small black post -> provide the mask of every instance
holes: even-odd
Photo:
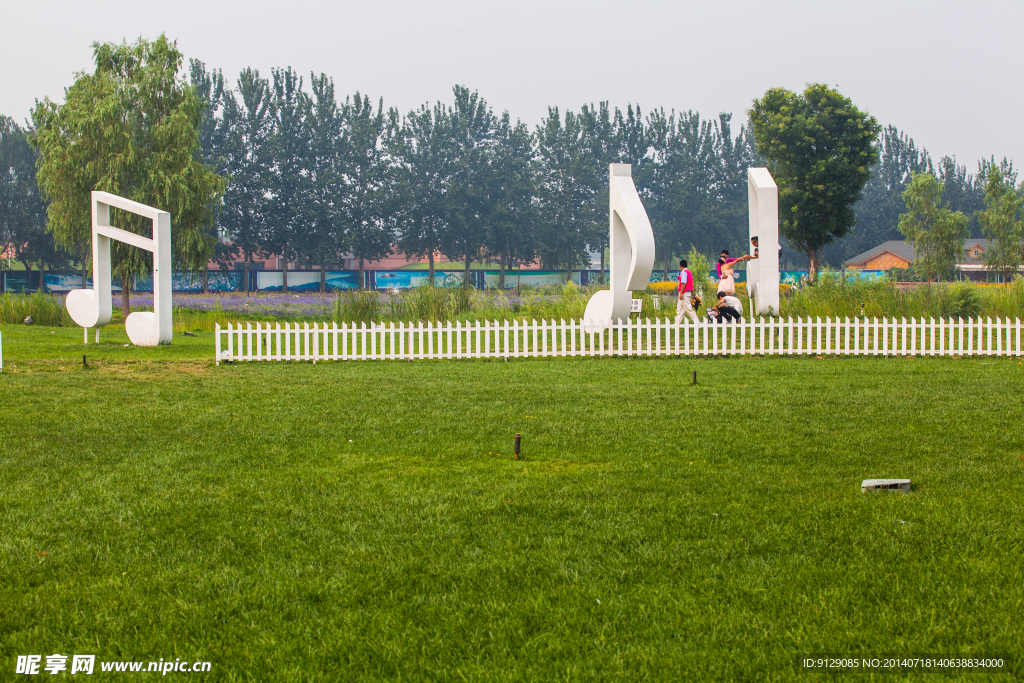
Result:
[[[520,459],[521,443],[521,433],[516,433],[514,437],[514,459]]]
[[[83,354],[83,367],[87,367],[87,363],[86,356],[87,355]]]
[[[697,372],[693,370],[692,379],[692,384],[695,385],[697,384]]]

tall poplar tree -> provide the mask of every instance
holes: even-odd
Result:
[[[228,93],[222,70],[218,69],[207,71],[206,64],[198,59],[190,59],[189,64],[190,82],[196,94],[205,105],[200,126],[200,141],[204,163],[219,174],[227,175],[224,151],[228,127],[224,118],[225,98]],[[216,200],[212,207],[214,223],[208,227],[209,236],[213,243],[212,259],[219,263],[222,267],[227,267],[236,250],[224,241],[224,229],[218,221],[222,202]],[[203,268],[203,291],[208,292],[208,260]]]
[[[492,254],[498,256],[500,264],[499,288],[505,289],[505,272],[513,262],[533,261],[536,254],[536,212],[533,200],[537,190],[536,163],[534,159],[533,142],[528,126],[520,122],[512,123],[506,111],[496,124],[493,143],[490,147],[481,174],[481,182],[485,196],[483,222],[486,227],[486,248]]]
[[[596,106],[592,103],[581,107],[579,118],[581,122],[587,149],[578,179],[581,184],[590,188],[597,206],[607,206],[609,201],[608,168],[609,163],[622,161],[623,151],[623,130],[617,123],[622,119],[617,109],[613,111],[607,101],[602,101]],[[581,236],[589,250],[596,250],[600,255],[600,266],[602,283],[606,269],[605,252],[609,245],[609,232],[606,215],[599,210],[592,213],[592,222],[583,224]]]
[[[705,253],[715,252],[725,246],[713,219],[714,188],[716,184],[717,148],[716,130],[710,121],[703,120],[697,112],[671,112],[667,117],[662,110],[651,113],[652,129],[659,131],[654,140],[657,163],[654,176],[657,219],[652,221],[656,238],[661,241],[662,258],[668,252],[676,255],[683,254],[692,246]]]
[[[897,240],[902,238],[898,228],[899,218],[906,208],[902,195],[910,183],[914,173],[934,173],[932,161],[927,150],[918,148],[913,139],[893,126],[887,126],[882,132],[880,140],[880,163],[874,167],[860,199],[854,208],[858,222],[844,239],[829,248],[829,256],[836,261],[841,262],[866,251],[888,240]]]
[[[254,256],[264,253],[270,241],[271,212],[267,196],[272,186],[272,147],[270,141],[274,131],[274,122],[271,113],[271,94],[269,80],[261,77],[258,70],[247,68],[241,72],[237,81],[237,100],[234,92],[225,93],[224,125],[226,129],[222,156],[231,181],[226,190],[222,210],[219,216],[220,223],[231,242],[231,250],[243,257],[243,291],[249,293],[249,272]]]
[[[346,243],[342,217],[342,212],[345,196],[345,185],[341,182],[345,140],[343,136],[345,109],[336,101],[333,81],[323,74],[316,76],[310,73],[311,92],[304,117],[309,142],[308,159],[303,186],[301,207],[307,232],[304,242],[308,259],[320,266],[320,291],[326,290],[326,266],[328,262],[335,263],[344,252]]]
[[[945,156],[940,159],[937,170],[943,189],[943,200],[948,208],[955,211],[959,211],[967,216],[971,237],[981,237],[981,227],[977,220],[978,212],[984,209],[985,179],[983,171],[976,174],[968,172],[967,166],[958,163],[956,157]],[[979,170],[983,169],[983,164],[979,162]]]
[[[401,209],[398,213],[398,247],[404,255],[428,258],[429,284],[434,286],[435,256],[440,250],[446,225],[444,208],[449,179],[454,167],[447,142],[448,111],[444,104],[438,103],[432,108],[426,103],[406,116],[400,134],[397,138],[399,163],[395,167],[399,177]]]
[[[601,187],[607,185],[607,162],[596,158],[592,142],[587,136],[587,116],[567,110],[563,119],[557,107],[551,107],[547,116],[536,130],[538,153],[543,181],[539,193],[539,253],[544,267],[563,269],[575,267],[588,261],[587,244],[596,240],[595,232],[599,222],[607,223],[607,199],[601,204]],[[605,173],[600,176],[598,170],[603,164]]]
[[[308,245],[304,243],[308,235],[301,205],[305,168],[310,147],[303,115],[308,108],[308,96],[302,91],[302,78],[289,67],[272,70],[272,90],[271,107],[275,132],[270,141],[272,158],[269,217],[271,221],[269,239],[275,251],[282,255],[282,289],[288,291],[288,265],[292,258],[305,253]]]
[[[398,203],[396,164],[400,119],[396,109],[384,110],[382,98],[375,110],[368,97],[357,92],[350,102],[346,100],[345,138],[342,181],[345,186],[344,212],[346,243],[359,264],[360,289],[365,286],[365,261],[381,259],[389,253],[397,232]]]
[[[486,228],[484,216],[488,211],[484,175],[489,148],[493,143],[495,117],[484,99],[464,86],[454,86],[454,102],[447,118],[446,128],[449,158],[453,164],[445,196],[445,221],[442,236],[442,250],[452,261],[465,260],[463,285],[467,287],[471,284],[471,262],[474,255],[480,254],[486,240]]]

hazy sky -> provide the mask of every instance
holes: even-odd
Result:
[[[581,104],[606,100],[616,107],[638,102],[644,111],[657,107],[697,110],[706,117],[728,110],[741,122],[751,101],[773,85],[799,90],[809,81],[833,85],[880,121],[903,129],[936,158],[949,153],[973,170],[979,157],[994,155],[1024,161],[1024,130],[1019,119],[1024,107],[1019,44],[1024,26],[1024,2],[901,2],[649,2],[633,1],[461,2],[238,2],[144,2],[52,0],[46,3],[11,3],[5,7],[0,28],[0,111],[23,121],[37,97],[61,98],[75,71],[91,68],[91,42],[170,36],[187,56],[224,70],[232,84],[240,69],[250,65],[269,75],[270,67],[291,65],[301,73],[322,72],[334,77],[337,93],[365,92],[404,113],[421,102],[450,99],[453,83],[479,90],[496,111],[509,110],[513,117],[537,125],[550,106],[578,109]]]

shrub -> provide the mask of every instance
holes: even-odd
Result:
[[[981,311],[981,298],[976,288],[966,283],[959,283],[943,289],[941,297],[941,317],[970,318],[978,316]]]
[[[715,293],[715,288],[709,273],[713,269],[711,265],[712,261],[699,252],[692,244],[690,249],[686,256],[688,267],[693,275],[694,283],[694,289],[697,295],[708,301],[708,297],[713,297]]]
[[[675,293],[677,289],[677,283],[674,281],[669,281],[665,282],[658,282],[649,284],[646,292],[656,295],[663,295]]]

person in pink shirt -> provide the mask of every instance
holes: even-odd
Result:
[[[717,276],[720,280],[723,275],[723,266],[743,260],[747,260],[744,258],[730,259],[728,250],[723,249],[716,265]]]
[[[719,279],[718,292],[731,295],[735,293],[735,282],[733,274],[733,264],[743,261],[749,260],[753,257],[749,255],[734,259],[730,259],[728,255],[728,250],[722,250],[717,265],[717,272]]]
[[[679,295],[679,299],[677,305],[677,314],[674,323],[679,324],[683,322],[684,316],[690,318],[695,324],[700,322],[692,306],[692,299],[694,288],[694,282],[692,272],[688,269],[686,260],[679,260],[680,269],[677,288]]]

